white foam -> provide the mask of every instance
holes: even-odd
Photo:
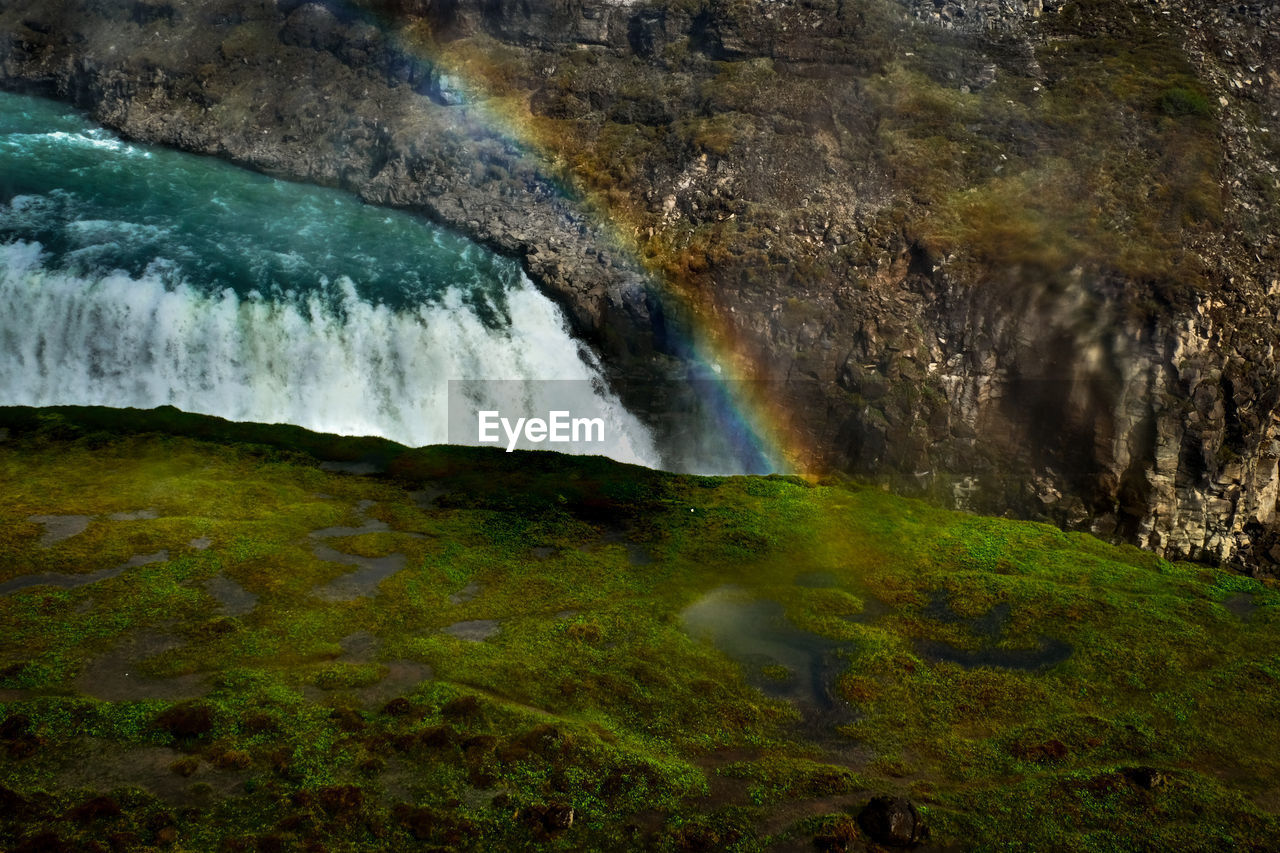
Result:
[[[378,435],[412,446],[446,442],[448,379],[589,380],[578,384],[611,419],[607,444],[580,449],[654,467],[659,462],[647,430],[606,391],[597,366],[585,360],[558,308],[521,276],[508,292],[510,328],[488,328],[452,289],[441,302],[400,311],[361,300],[348,279],[288,302],[238,296],[229,289],[212,295],[183,284],[171,285],[153,271],[135,278],[121,272],[87,279],[44,268],[39,243],[17,242],[0,247],[0,405],[94,405],[147,408],[162,405],[244,421],[296,424],[313,430],[346,435]],[[565,407],[562,391],[530,382],[527,389],[534,411]]]
[[[93,129],[82,132],[74,132],[56,131],[32,134],[12,134],[18,138],[24,137],[46,141],[56,144],[92,148],[148,158],[152,156],[150,152],[143,148],[126,143],[102,129]]]

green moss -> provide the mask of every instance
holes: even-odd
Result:
[[[1213,111],[1209,99],[1202,91],[1181,87],[1172,87],[1160,93],[1157,102],[1158,109],[1165,115],[1176,117],[1188,116],[1204,118],[1211,116]]]
[[[759,804],[828,797],[851,793],[864,787],[866,783],[846,768],[806,759],[766,758],[760,760],[733,763],[720,769],[719,774],[726,777],[747,779],[750,783],[749,794],[752,803]]]
[[[1280,711],[1280,595],[1271,584],[1037,525],[959,514],[851,484],[782,478],[682,478],[594,459],[377,444],[389,474],[359,477],[321,471],[316,458],[350,458],[361,443],[177,414],[0,411],[13,435],[0,448],[0,563],[5,575],[107,565],[141,547],[170,557],[76,589],[35,588],[0,598],[2,687],[0,782],[37,807],[0,818],[4,844],[45,825],[77,842],[100,836],[104,826],[61,821],[61,816],[96,793],[115,797],[122,811],[110,828],[156,843],[158,829],[172,824],[192,850],[273,833],[335,849],[397,849],[429,843],[458,849],[712,847],[747,850],[852,832],[851,815],[873,792],[906,792],[919,802],[939,843],[1103,850],[1138,848],[1154,839],[1175,847],[1265,846],[1280,827],[1265,804],[1280,775],[1280,747],[1253,734]],[[794,690],[793,663],[767,662],[760,682],[731,655],[685,632],[681,613],[708,593],[731,584],[741,598],[777,601],[791,626],[840,651],[829,687],[840,711],[831,721],[752,686]],[[312,554],[313,530],[360,523],[359,502],[390,531],[326,540],[331,547],[368,556],[404,553],[406,565],[368,597],[340,603],[313,594],[345,570]],[[972,655],[1033,654],[1050,637],[1071,651],[1045,667],[962,666],[930,651],[947,647]],[[95,517],[85,532],[45,549],[30,515],[74,512]],[[254,609],[231,617],[205,588],[220,574],[257,596]],[[497,634],[473,643],[441,630],[467,620],[497,620]],[[92,694],[118,682],[126,663],[138,693],[106,702]],[[548,831],[544,816],[561,807],[574,809],[572,828]],[[425,510],[409,494],[427,482],[444,493]],[[1255,608],[1245,621],[1222,604],[1243,592]],[[111,522],[109,513],[154,508],[158,517]],[[173,812],[158,794],[199,802],[199,811]],[[129,644],[157,634],[171,639],[128,655]],[[205,693],[193,702],[164,692],[186,684]],[[627,546],[642,547],[652,561],[635,565]],[[104,782],[99,766],[124,774]]]

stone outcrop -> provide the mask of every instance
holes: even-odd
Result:
[[[1280,51],[1280,16],[1273,5],[1095,4],[1009,0],[906,0],[896,3],[591,0],[368,0],[364,3],[148,0],[15,0],[0,11],[0,83],[66,98],[129,136],[223,157],[276,175],[349,188],[371,202],[415,209],[520,260],[599,352],[629,403],[644,410],[644,384],[682,371],[692,330],[708,328],[741,373],[770,382],[767,398],[790,419],[788,442],[808,468],[850,471],[981,512],[1011,512],[1134,542],[1168,556],[1223,561],[1271,572],[1280,558],[1274,531],[1280,451],[1280,386],[1276,366],[1280,255],[1280,79],[1271,67]],[[1112,125],[1088,125],[1070,98],[1115,99],[1147,78],[1103,79],[1116,65],[1071,64],[1070,51],[1127,58],[1142,70],[1174,53],[1163,88],[1115,110]],[[1103,174],[1079,210],[1106,223],[1054,223],[1037,233],[1037,190],[1012,196],[1020,181],[1067,162],[1060,185]],[[1082,228],[1048,265],[1017,244]],[[502,69],[477,82],[455,68],[460,57]],[[1115,189],[1138,167],[1159,185]],[[1117,262],[1089,248],[1116,233]],[[1085,163],[1095,146],[1117,162]],[[1002,220],[1009,197],[1026,207]],[[1082,128],[1107,138],[1072,139]],[[589,191],[563,191],[569,177]]]

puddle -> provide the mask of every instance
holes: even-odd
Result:
[[[438,499],[448,493],[446,489],[435,486],[424,486],[423,488],[415,491],[409,492],[408,495],[419,508],[424,509],[436,509]]]
[[[40,539],[40,545],[47,547],[84,532],[92,520],[92,516],[82,515],[32,515],[27,518],[28,521],[40,524],[45,528]]]
[[[945,590],[935,590],[930,593],[930,600],[924,611],[926,617],[943,623],[964,625],[975,635],[991,639],[997,638],[1004,630],[1011,616],[1011,606],[1006,602],[998,603],[981,616],[973,617],[965,617],[955,611],[950,602],[950,594]]]
[[[358,631],[343,638],[339,641],[339,645],[342,650],[340,660],[352,663],[369,663],[373,658],[377,643],[376,638],[370,633],[366,631]]]
[[[347,554],[323,545],[315,545],[312,550],[316,557],[322,560],[356,567],[355,571],[344,575],[315,590],[315,595],[327,601],[349,601],[373,595],[383,580],[403,570],[406,560],[404,554],[394,553],[379,559]]]
[[[73,574],[50,572],[20,576],[0,584],[0,595],[9,594],[28,588],[40,586],[55,586],[63,588],[75,588],[117,576],[127,569],[168,560],[168,552],[163,550],[152,555],[136,555],[123,564],[113,567],[83,574]]]
[[[219,574],[204,582],[204,589],[221,604],[224,612],[229,616],[241,616],[250,612],[256,607],[258,596],[244,589],[239,583],[223,574]]]
[[[915,644],[918,652],[929,661],[953,663],[967,669],[990,667],[1029,671],[1048,669],[1066,661],[1073,654],[1073,648],[1066,642],[1054,638],[1040,637],[1036,647],[1029,649],[1008,649],[996,647],[988,647],[976,650],[963,649],[942,641],[919,641]]]
[[[356,691],[359,698],[367,706],[381,706],[391,699],[411,693],[421,682],[433,679],[434,673],[430,666],[419,662],[404,660],[396,660],[386,663],[388,674],[377,683]]]
[[[653,559],[646,547],[629,535],[625,529],[611,526],[603,531],[599,540],[604,545],[617,544],[623,545],[630,565],[649,565],[653,563]]]
[[[69,748],[45,751],[46,758],[56,763],[48,768],[51,775],[62,787],[103,791],[139,787],[169,802],[175,803],[183,800],[190,781],[172,772],[171,765],[183,757],[183,753],[170,747],[145,745],[125,745],[92,738],[82,738],[74,740]]]
[[[549,559],[555,552],[555,548],[544,546],[538,546],[531,549],[531,552],[536,559],[543,560]]]
[[[636,566],[643,565],[649,565],[653,563],[653,559],[648,550],[641,546],[634,543],[626,543],[626,547],[629,563]]]
[[[112,521],[154,520],[159,517],[156,510],[152,509],[144,509],[140,510],[112,513],[107,517]]]
[[[554,614],[554,618],[559,619],[567,619],[572,618],[578,615],[581,611],[574,609],[565,609],[567,610],[562,610]]]
[[[496,620],[469,620],[455,623],[444,628],[443,632],[460,639],[475,642],[481,642],[497,634],[500,629],[500,622]]]
[[[450,595],[449,600],[452,605],[459,605],[471,601],[479,594],[481,588],[478,582],[472,581],[459,591]]]
[[[162,550],[151,555],[136,555],[130,558],[123,566],[123,568],[128,568],[141,566],[159,562],[163,562],[169,559],[168,550]]]
[[[217,769],[202,760],[196,773],[190,777],[181,776],[171,769],[174,762],[185,757],[184,752],[165,746],[127,744],[81,736],[62,749],[41,751],[40,760],[55,788],[78,791],[89,790],[103,792],[139,788],[152,794],[172,806],[189,806],[200,797],[198,785],[207,785],[214,796],[227,796],[242,784],[249,774],[243,771]]]
[[[1254,600],[1253,594],[1247,593],[1236,593],[1220,602],[1227,610],[1242,621],[1248,622],[1258,607]]]
[[[925,616],[938,622],[963,625],[976,637],[983,641],[982,646],[975,650],[961,648],[945,641],[919,640],[914,643],[917,652],[930,661],[954,663],[965,668],[993,667],[1029,671],[1048,669],[1067,660],[1073,653],[1073,647],[1064,641],[1046,636],[1040,636],[1035,647],[1020,649],[1004,648],[994,645],[1004,633],[1011,616],[1011,606],[1006,602],[998,603],[985,613],[974,617],[965,617],[955,611],[950,602],[950,594],[944,590],[936,590],[931,593],[929,602],[924,611]]]
[[[327,601],[350,601],[375,594],[378,586],[384,579],[404,569],[406,558],[402,553],[395,553],[375,558],[349,554],[317,542],[310,550],[320,560],[355,567],[356,571],[344,575],[315,590],[314,594]],[[367,519],[360,527],[335,526],[314,531],[310,534],[312,539],[321,540],[330,538],[345,537],[390,530],[388,524],[376,519]],[[377,502],[362,499],[355,507],[359,515],[365,515]]]
[[[191,540],[188,544],[191,548],[200,551],[208,549],[212,544],[212,540],[205,537],[199,537]]]
[[[842,618],[849,622],[857,624],[873,624],[892,611],[892,607],[882,600],[872,595],[862,595],[863,608],[860,612],[853,614],[846,614]]]
[[[350,700],[353,695],[365,708],[380,707],[391,699],[411,693],[422,682],[434,678],[434,672],[429,665],[412,660],[398,659],[380,664],[386,669],[386,674],[376,682],[363,687],[326,689],[310,685],[304,686],[303,692],[311,701],[324,704]],[[367,664],[376,662],[378,643],[378,638],[368,631],[360,630],[344,637],[338,642],[342,652],[337,661],[350,664]]]
[[[202,674],[191,674],[168,678],[153,678],[139,671],[145,660],[181,645],[182,640],[174,636],[145,631],[128,635],[119,640],[113,648],[89,662],[73,684],[83,694],[102,700],[117,701],[152,699],[174,700],[192,698],[202,695],[209,690]]]
[[[360,527],[337,526],[319,529],[311,532],[310,537],[318,539],[322,539],[352,536],[375,532],[384,532],[390,529],[386,523],[375,519],[366,520]]]
[[[843,653],[850,646],[798,628],[785,617],[783,606],[776,601],[754,598],[741,589],[726,585],[712,591],[683,611],[681,617],[684,627],[692,636],[709,641],[743,667],[747,681],[770,697],[789,701],[799,708],[806,725],[821,730],[853,719],[852,707],[832,692],[832,685],[848,665]]]
[[[891,612],[892,608],[882,600],[870,594],[860,593],[858,597],[863,601],[862,610],[856,613],[846,614],[841,617],[846,621],[857,624],[872,624]],[[802,573],[795,578],[794,586],[811,589],[829,589],[840,588],[842,584],[838,576],[832,572],[823,570]]]

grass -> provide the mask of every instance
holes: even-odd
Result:
[[[819,836],[857,834],[851,816],[875,793],[904,793],[922,808],[936,841],[977,849],[1264,848],[1275,835],[1280,746],[1256,733],[1280,712],[1280,596],[1272,585],[1210,567],[1175,563],[1046,526],[959,514],[848,483],[812,484],[784,478],[702,478],[667,475],[593,459],[448,448],[414,449],[176,414],[5,410],[11,433],[0,449],[0,581],[38,571],[89,572],[164,549],[170,559],[70,590],[39,586],[0,598],[0,738],[0,843],[12,848],[52,831],[65,842],[203,849],[402,849],[413,844],[461,849],[785,849]],[[767,690],[794,674],[775,660],[761,674],[683,629],[681,611],[722,586],[781,604],[791,625],[841,647],[831,690],[847,713],[830,725]],[[372,597],[332,603],[310,593],[349,569],[315,558],[310,531],[382,519],[391,530],[326,541],[332,548],[368,556],[404,553],[407,568],[383,581]],[[965,650],[1034,650],[1048,637],[1071,646],[1066,660],[1038,669],[962,666],[928,654],[931,642]],[[146,634],[171,638],[128,663],[138,695],[109,702],[93,695],[124,677],[103,667],[103,655]],[[32,514],[92,515],[85,532],[44,548]],[[204,585],[219,573],[258,597],[250,612],[228,617]],[[320,459],[380,459],[388,473],[363,477],[322,470]],[[474,643],[441,631],[462,620],[499,620],[498,634]],[[1245,621],[1222,604],[1243,595],[1257,607]],[[112,522],[109,514],[154,508],[156,517]],[[829,584],[796,585],[815,572]]]

